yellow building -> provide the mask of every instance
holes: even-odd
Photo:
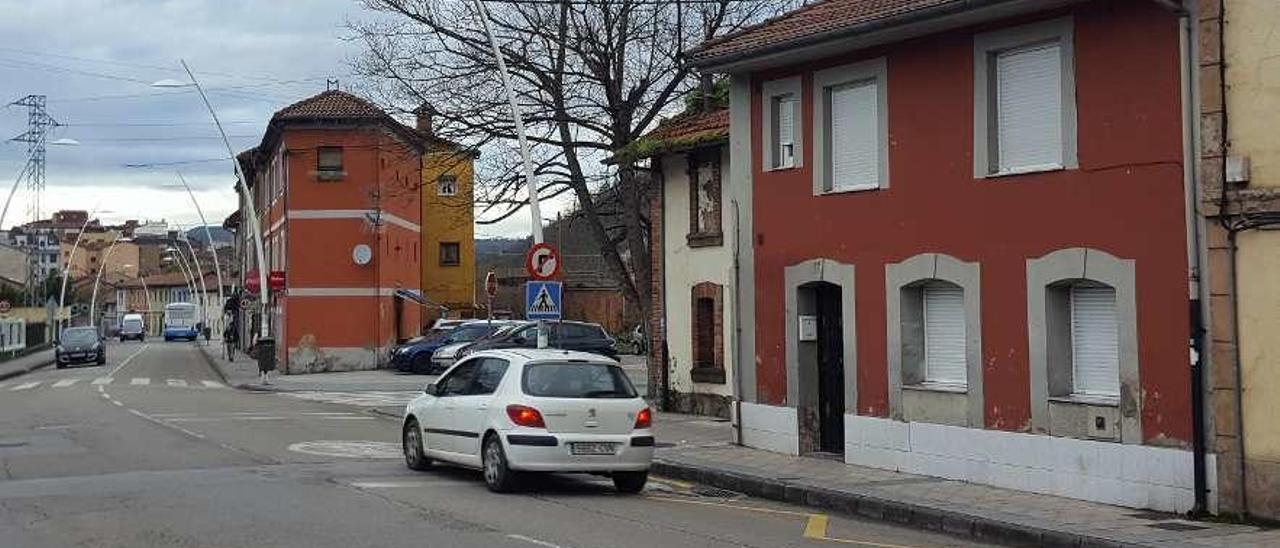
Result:
[[[1207,279],[1211,295],[1209,402],[1213,423],[1212,450],[1217,453],[1218,503],[1224,512],[1280,520],[1280,420],[1280,301],[1280,163],[1280,142],[1274,130],[1280,126],[1280,55],[1280,3],[1273,0],[1226,0],[1219,10],[1219,2],[1202,2],[1201,31],[1202,180],[1207,194],[1203,201],[1209,220]],[[1228,189],[1226,210],[1219,207],[1224,185]]]
[[[429,326],[432,320],[442,317],[470,317],[476,314],[474,217],[474,153],[459,145],[438,138],[436,145],[422,155],[422,229],[421,233],[422,265],[422,290],[427,301],[444,308],[425,308],[423,326]],[[417,130],[432,136],[432,108],[424,105],[417,110]]]

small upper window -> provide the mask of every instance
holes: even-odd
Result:
[[[455,196],[457,193],[457,178],[455,175],[448,174],[439,176],[437,182],[437,196]]]
[[[879,189],[888,187],[888,136],[886,84],[887,80],[887,61],[882,58],[818,71],[814,77],[815,140],[813,177],[815,193]]]
[[[975,82],[976,103],[975,114],[975,174],[980,177],[1076,168],[1075,91],[1071,19],[1061,19],[979,35],[976,39]]]
[[[457,242],[441,242],[439,245],[439,264],[442,266],[456,266],[460,265],[460,244]]]
[[[798,76],[779,80],[767,82],[762,85],[763,105],[763,147],[765,152],[763,160],[763,169],[768,170],[787,169],[797,167],[801,162],[801,151],[803,138],[800,105],[801,83]]]
[[[317,150],[317,171],[321,178],[326,178],[341,177],[344,171],[343,158],[343,151],[342,147],[319,147]]]
[[[772,98],[771,114],[774,121],[774,133],[773,168],[781,168],[795,167],[795,123],[797,102],[795,96],[790,93]]]

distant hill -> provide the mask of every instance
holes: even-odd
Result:
[[[220,226],[209,225],[208,230],[214,241],[216,246],[231,246],[234,242],[234,234]],[[206,234],[205,227],[198,226],[187,230],[186,234],[188,239],[204,244],[208,244]]]

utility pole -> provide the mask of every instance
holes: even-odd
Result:
[[[29,221],[38,221],[41,217],[41,200],[45,185],[47,137],[50,129],[61,125],[48,114],[46,108],[47,96],[32,94],[12,103],[9,106],[23,106],[28,108],[28,130],[11,141],[27,143],[30,166],[27,176],[27,189],[31,196],[28,212]]]

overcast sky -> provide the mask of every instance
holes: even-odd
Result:
[[[48,95],[48,113],[62,125],[50,137],[79,140],[80,146],[49,146],[43,215],[57,209],[109,209],[103,221],[163,219],[175,224],[196,224],[200,220],[181,188],[172,188],[179,169],[193,186],[211,224],[219,224],[235,207],[233,168],[199,97],[190,89],[156,88],[150,84],[161,79],[186,80],[178,61],[185,58],[204,85],[237,151],[256,145],[271,114],[283,106],[324,90],[327,78],[339,78],[344,88],[353,83],[347,61],[360,53],[358,43],[347,41],[346,21],[371,17],[353,0],[0,0],[0,102],[7,104],[31,94]],[[12,106],[0,109],[0,182],[6,194],[26,162],[26,144],[6,141],[26,131],[27,108]],[[527,220],[518,215],[512,222],[477,229],[477,236],[527,234]],[[28,220],[29,193],[19,187],[3,227]]]

